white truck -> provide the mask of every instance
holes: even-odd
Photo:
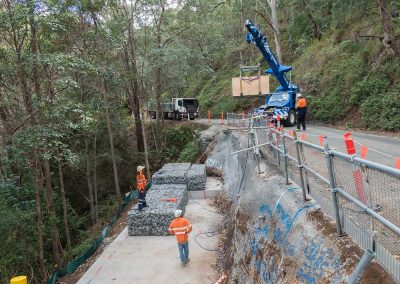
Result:
[[[171,103],[161,103],[162,114],[165,119],[173,119],[177,120],[185,118],[188,119],[193,120],[197,117],[199,117],[199,104],[197,99],[193,98],[173,98]],[[156,105],[156,103],[148,104],[146,111],[150,118],[156,119]]]

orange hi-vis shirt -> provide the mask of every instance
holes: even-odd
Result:
[[[144,190],[147,183],[147,180],[144,174],[142,172],[139,174],[137,174],[137,188],[139,191],[143,191]]]
[[[304,98],[302,98],[298,100],[297,103],[297,108],[305,108],[307,105],[306,99]]]
[[[188,235],[192,230],[192,226],[189,221],[182,217],[178,217],[173,220],[169,226],[168,230],[170,234],[174,234],[175,235],[178,242],[179,243],[185,243],[188,239]]]

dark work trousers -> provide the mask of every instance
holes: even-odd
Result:
[[[140,212],[144,207],[146,207],[147,206],[146,201],[146,190],[143,190],[138,192],[138,208]]]
[[[300,123],[302,126],[303,130],[306,130],[305,120],[306,116],[305,112],[303,115],[303,113],[299,113],[297,117],[297,129],[300,129]]]

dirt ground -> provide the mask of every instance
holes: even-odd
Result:
[[[338,237],[336,234],[336,228],[334,224],[326,216],[321,209],[307,213],[307,220],[317,224],[316,227],[319,232],[323,235],[329,238],[338,242],[338,248],[340,252],[341,256],[341,261],[347,263],[345,269],[349,271],[349,272],[353,271],[363,253],[363,252],[348,236]],[[393,284],[394,282],[387,272],[376,262],[372,262],[369,266],[367,270],[364,274],[359,284],[374,284],[378,283],[383,284]]]

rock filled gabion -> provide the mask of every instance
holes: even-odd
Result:
[[[175,210],[179,209],[184,211],[188,200],[188,194],[185,186],[179,185],[180,186],[170,185],[170,189],[166,187],[161,190],[149,190],[146,198],[148,206],[144,208],[140,213],[135,205],[133,209],[128,212],[128,234],[131,236],[159,236],[168,235],[168,227],[170,223],[174,218],[174,214]],[[171,198],[176,198],[176,202],[165,201]]]
[[[192,191],[205,190],[207,176],[206,175],[206,168],[204,164],[193,164],[187,174],[188,191]]]
[[[163,168],[158,171],[152,176],[152,182],[154,185],[169,184],[187,184],[187,170],[183,170],[163,169]]]
[[[188,200],[188,190],[205,190],[206,180],[206,169],[204,164],[178,163],[165,164],[152,178],[152,186],[147,195],[146,199],[148,207],[144,207],[143,211],[139,212],[136,205],[128,214],[128,234],[131,236],[143,236],[158,235],[156,236],[168,235],[168,227],[174,216],[175,210],[180,209],[184,211]],[[176,202],[166,201],[171,198],[177,198]]]
[[[169,171],[177,171],[186,172],[190,169],[191,165],[191,163],[167,163],[169,164],[165,164],[162,168],[162,170]]]
[[[158,184],[156,185],[152,185],[151,190],[166,190],[175,189],[179,189],[183,191],[187,189],[187,185],[183,184]]]

